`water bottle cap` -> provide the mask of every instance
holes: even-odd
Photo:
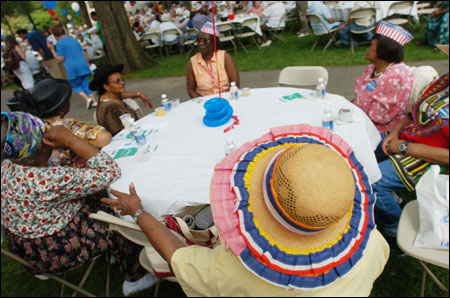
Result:
[[[324,78],[320,77],[319,79],[318,77],[318,82],[322,83],[323,81],[324,83]]]
[[[167,98],[167,95],[166,94],[162,94],[161,97],[163,98]]]
[[[231,86],[236,86],[236,83],[235,82],[231,82]]]

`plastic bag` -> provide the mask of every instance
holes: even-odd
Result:
[[[449,175],[439,175],[440,167],[434,164],[422,177],[416,186],[416,190],[419,207],[419,215],[420,221],[418,234],[414,243],[414,247],[449,250]]]

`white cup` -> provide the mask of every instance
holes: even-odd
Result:
[[[131,115],[127,113],[125,114],[124,114],[119,117],[123,125],[125,130],[129,130],[130,128],[130,121]]]
[[[343,108],[339,110],[339,112],[338,117],[339,121],[347,123],[349,123],[353,121],[353,110],[349,108]]]

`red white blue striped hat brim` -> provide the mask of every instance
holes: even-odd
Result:
[[[202,26],[201,31],[202,32],[206,33],[210,35],[214,35],[219,36],[219,34],[220,32],[218,27],[216,25],[215,30],[214,32],[213,25],[213,24],[209,22],[207,22]]]
[[[403,46],[407,43],[413,39],[413,35],[409,32],[401,27],[386,21],[381,21],[378,26],[376,30],[376,33],[387,37],[394,40],[395,41]]]
[[[373,212],[375,197],[363,168],[357,159],[351,148],[344,140],[322,128],[312,127],[308,125],[294,125],[292,126],[273,128],[271,132],[252,142],[245,144],[230,154],[220,163],[216,166],[211,191],[211,204],[216,224],[223,244],[232,250],[246,268],[262,279],[281,287],[302,290],[312,290],[330,285],[349,272],[354,265],[362,258],[370,233],[375,227]],[[295,250],[287,251],[280,245],[267,238],[255,222],[249,190],[245,180],[254,168],[253,164],[258,161],[258,157],[269,151],[278,150],[289,145],[306,144],[323,145],[338,153],[348,164],[352,172],[355,183],[355,195],[354,202],[345,227],[336,239],[321,248],[310,247],[306,252]],[[295,229],[295,227],[284,226],[279,229]],[[269,176],[271,171],[269,166],[265,179]],[[300,232],[296,237],[307,237]]]

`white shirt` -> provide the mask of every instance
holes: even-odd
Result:
[[[176,25],[172,22],[162,22],[159,28],[160,28],[161,37],[162,37],[165,42],[172,42],[178,39],[178,36],[175,34],[168,34],[164,36],[163,35],[163,31],[170,29],[177,29],[179,32],[179,30]]]
[[[266,25],[271,28],[285,27],[285,22],[283,18],[282,20],[282,17],[285,12],[285,8],[282,2],[276,2],[268,7],[263,11],[263,15],[267,17],[268,19]],[[281,19],[281,24],[280,22]]]

